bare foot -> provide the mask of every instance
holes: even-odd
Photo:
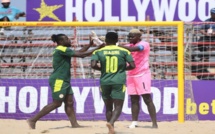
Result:
[[[115,134],[114,127],[109,123],[107,123],[106,126],[108,127],[109,131],[109,133],[107,134]]]
[[[153,124],[152,127],[152,128],[156,128],[154,129],[158,128],[158,125],[157,124]]]
[[[36,123],[37,122],[34,122],[29,119],[25,120],[27,121],[27,125],[28,124],[30,129],[35,129]]]
[[[73,123],[72,128],[77,128],[82,127],[77,123],[75,124],[74,125]]]

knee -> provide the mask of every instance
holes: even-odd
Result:
[[[150,99],[144,99],[145,104],[148,105],[153,102],[152,101],[151,99]]]
[[[151,104],[153,104],[153,102],[151,98],[152,97],[146,97],[148,98],[143,98],[144,101],[147,106]]]
[[[151,96],[148,94],[146,95],[144,95],[142,96],[144,101],[146,105],[150,105],[148,104],[153,103],[152,100]]]
[[[62,104],[62,102],[55,102],[55,107],[57,108],[61,106]]]
[[[106,106],[106,112],[112,112],[113,110],[113,106]]]
[[[132,104],[139,103],[140,97],[138,96],[132,96],[131,99]]]
[[[66,106],[73,106],[74,105],[74,101],[72,100],[67,100],[65,103]]]

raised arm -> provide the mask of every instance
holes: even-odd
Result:
[[[140,46],[131,47],[123,45],[118,45],[118,46],[126,49],[130,51],[130,52],[139,51],[143,50],[144,49]]]
[[[80,52],[84,52],[88,50],[93,44],[93,41],[91,36],[89,36],[89,44],[84,46],[79,50],[78,51]]]
[[[103,47],[103,45],[99,45],[101,46],[98,46],[90,50],[83,52],[78,51],[74,51],[73,57],[78,57],[83,58],[88,56],[92,54],[94,51]]]

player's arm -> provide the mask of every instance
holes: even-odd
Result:
[[[84,52],[88,50],[93,44],[93,41],[90,35],[89,38],[89,45],[87,45],[83,46],[80,50],[77,51],[81,52]]]
[[[121,45],[118,46],[126,49],[130,51],[131,52],[137,51],[141,51],[144,50],[144,46],[140,45],[133,47],[132,47]]]
[[[91,57],[91,68],[93,68],[93,69],[101,71],[101,66],[97,64],[99,64],[99,56],[97,52],[98,51],[100,50],[98,50],[94,52],[93,53]]]
[[[26,15],[25,12],[22,11],[18,9],[12,9],[15,10],[16,13],[15,18],[15,19],[19,19],[19,17],[24,17]]]
[[[19,14],[20,17],[25,17],[26,13],[25,15],[25,12],[22,12],[20,13]]]
[[[132,56],[130,52],[128,52],[130,51],[126,52],[126,60],[128,64],[126,67],[126,70],[131,70],[135,68],[136,66]]]
[[[132,62],[128,62],[129,65],[126,67],[126,70],[131,70],[135,68],[136,66],[133,60]]]
[[[99,66],[98,65],[98,61],[96,60],[91,60],[91,68],[93,68],[93,69],[101,71],[101,67]]]
[[[200,32],[202,34],[207,36],[207,31],[206,33],[205,29],[201,29]]]
[[[73,57],[79,57],[83,58],[88,56],[92,54],[94,51],[103,47],[104,47],[105,44],[104,43],[99,45],[99,46],[96,47],[92,49],[87,51],[86,49],[90,49],[88,48],[93,45],[93,39],[92,41],[90,36],[90,42],[88,46],[84,47],[80,50],[76,51],[74,51],[74,53]]]
[[[211,28],[210,27],[209,25],[205,24],[203,26],[202,24],[200,31],[199,32],[204,35],[207,36],[211,36],[207,33],[207,29]],[[207,21],[206,20],[206,22],[207,22]]]
[[[78,51],[74,51],[73,57],[78,57],[83,58],[88,56],[92,54],[94,51],[103,47],[103,45],[99,45],[101,46],[98,46],[90,50],[83,52]]]

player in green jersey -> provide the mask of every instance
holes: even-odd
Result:
[[[76,116],[73,105],[74,101],[73,100],[73,93],[70,82],[71,72],[70,73],[71,63],[71,57],[79,57],[83,58],[92,54],[93,51],[102,47],[102,45],[90,50],[88,50],[91,45],[93,45],[93,42],[90,38],[90,42],[89,45],[83,47],[79,50],[73,50],[69,47],[71,47],[71,42],[69,38],[64,34],[59,34],[55,35],[52,35],[51,38],[54,43],[57,43],[57,47],[55,49],[53,53],[53,67],[54,71],[53,72],[49,78],[49,84],[52,90],[52,94],[53,102],[45,106],[41,111],[31,118],[28,119],[27,122],[30,128],[31,129],[35,129],[36,125],[36,122],[42,117],[46,115],[52,111],[53,110],[59,107],[64,103],[65,105],[65,111],[69,119],[72,126],[73,127],[79,127],[81,126],[77,123]]]
[[[93,54],[91,58],[91,66],[93,69],[100,70],[101,72],[100,82],[100,86],[102,94],[102,97],[104,101],[106,109],[106,116],[107,124],[106,124],[109,130],[109,134],[113,134],[115,133],[114,128],[114,122],[117,120],[121,113],[123,105],[125,94],[126,70],[130,70],[135,68],[135,65],[132,57],[129,51],[123,48],[116,46],[116,44],[118,41],[118,34],[114,32],[108,32],[105,37],[106,46],[93,52]],[[114,105],[114,111],[113,108],[113,103]],[[97,64],[100,63],[100,66]]]

